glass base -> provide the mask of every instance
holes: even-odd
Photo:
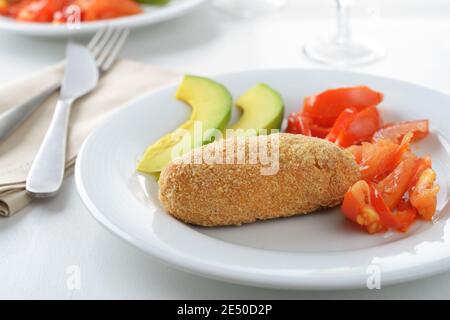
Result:
[[[213,3],[215,7],[222,11],[235,17],[248,18],[261,15],[266,14],[279,9],[286,4],[286,0],[214,0]]]
[[[383,48],[373,43],[359,42],[352,41],[345,43],[339,43],[333,39],[320,39],[311,41],[306,44],[303,49],[305,55],[312,60],[325,64],[337,67],[346,67],[367,64],[375,61],[384,56],[385,52]]]

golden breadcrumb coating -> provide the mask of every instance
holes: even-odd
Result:
[[[187,223],[205,226],[239,225],[256,221],[309,213],[323,207],[337,206],[342,200],[345,193],[352,184],[359,180],[359,169],[350,153],[325,140],[293,134],[281,133],[279,137],[279,171],[274,175],[261,175],[261,163],[248,164],[249,152],[246,152],[246,164],[194,164],[186,162],[193,157],[195,150],[190,152],[169,165],[162,171],[159,182],[160,190],[160,200],[168,212],[177,218]],[[205,152],[216,150],[225,150],[225,146],[236,145],[236,137],[199,147]],[[268,136],[244,137],[247,150],[258,139],[267,139]]]

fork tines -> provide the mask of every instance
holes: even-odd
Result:
[[[90,42],[89,41],[88,47],[94,56],[96,60],[98,68],[103,72],[105,72],[109,70],[115,61],[125,42],[129,34],[129,30],[126,28],[104,27],[95,34]]]

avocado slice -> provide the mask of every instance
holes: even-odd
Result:
[[[284,103],[280,94],[265,83],[260,83],[249,90],[236,101],[237,107],[241,109],[243,113],[239,121],[231,127],[235,130],[240,129],[244,130],[255,129],[259,135],[261,129],[265,129],[269,130],[274,129],[280,129],[284,114]]]
[[[192,111],[190,119],[174,131],[164,136],[147,148],[142,159],[138,164],[137,171],[146,174],[151,174],[157,177],[164,167],[173,159],[196,147],[212,142],[213,136],[205,134],[211,129],[223,130],[227,125],[231,116],[232,98],[228,90],[222,85],[212,80],[202,77],[190,75],[186,75],[178,88],[176,94],[176,98],[186,103],[192,107]],[[197,121],[202,124],[202,133],[195,130]]]

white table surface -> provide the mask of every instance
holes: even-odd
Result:
[[[58,197],[34,203],[12,218],[0,219],[0,298],[64,298],[181,299],[274,299],[403,298],[450,298],[450,272],[422,280],[375,290],[359,290],[323,292],[279,291],[233,285],[199,277],[171,269],[125,243],[101,227],[87,212],[77,194],[73,177],[69,177]],[[316,36],[332,32],[334,27],[333,15],[334,9],[332,0],[309,1],[291,0],[288,7],[272,15],[250,20],[234,19],[216,12],[207,5],[196,12],[180,19],[133,32],[124,53],[124,57],[183,71],[205,75],[254,68],[322,67],[309,62],[301,53],[301,44]],[[354,70],[407,80],[450,93],[450,5],[444,0],[427,1],[389,0],[364,0],[355,5],[353,25],[355,34],[369,35],[383,43],[388,49],[388,57],[377,63]],[[60,60],[64,53],[64,40],[24,37],[0,32],[0,85]],[[69,266],[79,266],[82,287],[78,290],[69,290],[67,284]]]

